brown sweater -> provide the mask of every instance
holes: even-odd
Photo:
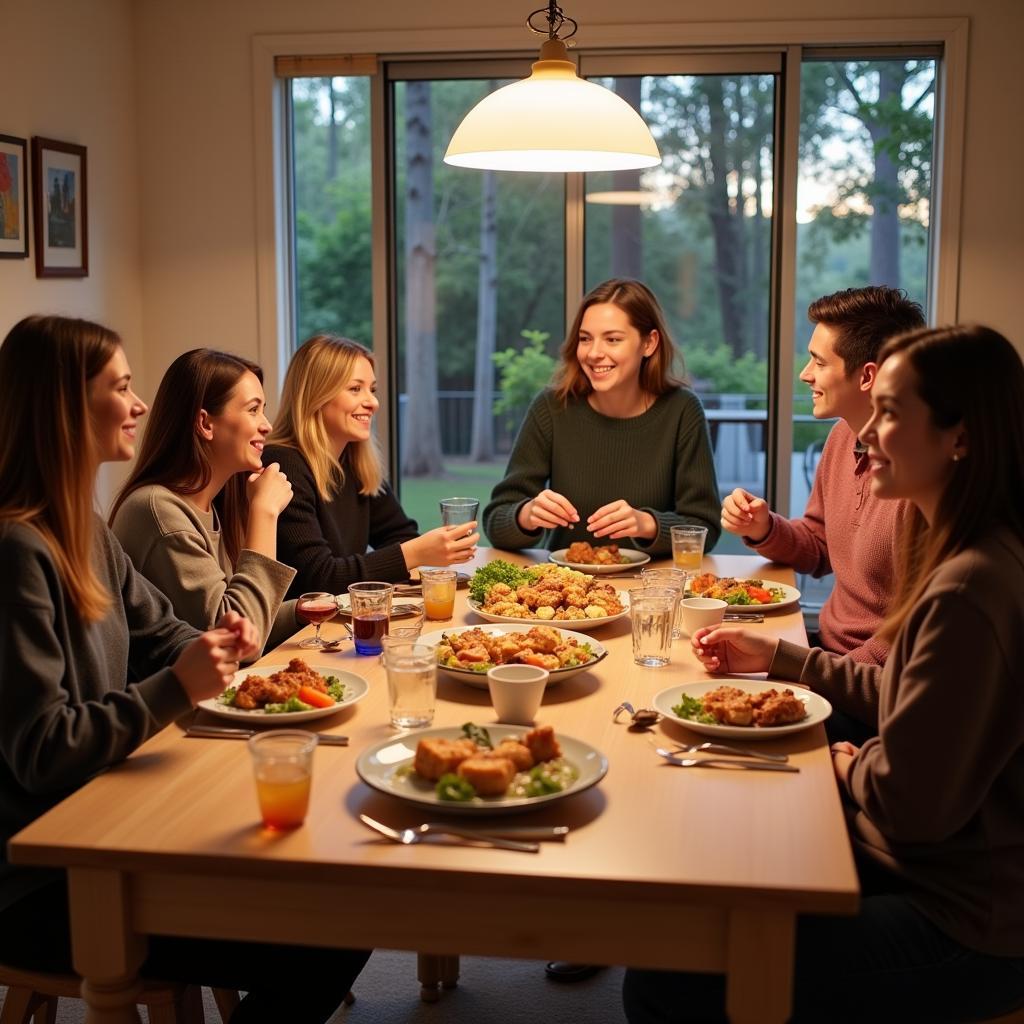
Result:
[[[969,948],[997,955],[1024,956],[1024,539],[1002,529],[940,566],[895,639],[884,669],[781,642],[770,669],[772,675],[805,683],[863,721],[877,720],[879,735],[866,742],[851,764],[847,795],[852,802],[851,837],[859,851],[909,882],[913,903],[943,931]]]

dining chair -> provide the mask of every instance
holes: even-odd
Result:
[[[81,979],[76,976],[21,970],[0,964],[0,986],[6,986],[7,992],[0,1010],[0,1024],[55,1024],[59,998],[80,998]],[[169,983],[144,982],[138,1003],[147,1008],[150,1024],[206,1024],[200,987]],[[226,1024],[239,1001],[238,992],[226,989],[213,989],[212,993],[222,1020]]]
[[[454,989],[457,985],[459,974],[459,957],[418,953],[417,958],[417,976],[421,986],[420,997],[423,1002],[432,1003],[437,1001],[443,990]],[[1,1020],[0,1024],[7,1024]]]

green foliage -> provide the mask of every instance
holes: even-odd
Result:
[[[494,405],[495,412],[505,415],[510,427],[516,426],[533,398],[550,383],[557,361],[546,352],[545,344],[550,336],[548,332],[527,329],[519,332],[528,342],[522,349],[507,348],[503,351],[494,353],[493,358],[500,375],[499,389],[501,393]]]
[[[694,383],[700,385],[700,390],[725,393],[764,394],[767,382],[767,363],[748,351],[737,359],[726,345],[719,343],[708,347],[695,346],[687,348],[686,355],[687,370]]]

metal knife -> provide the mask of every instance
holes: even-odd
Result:
[[[247,739],[263,731],[254,729],[200,725],[190,725],[184,733],[185,737],[198,738]],[[318,745],[348,746],[348,736],[325,733],[317,733]]]

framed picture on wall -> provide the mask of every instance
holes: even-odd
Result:
[[[24,258],[28,256],[27,177],[27,144],[25,139],[0,133],[0,258]]]
[[[36,271],[37,277],[83,277],[88,275],[87,188],[86,147],[39,137],[32,137],[32,177]]]

